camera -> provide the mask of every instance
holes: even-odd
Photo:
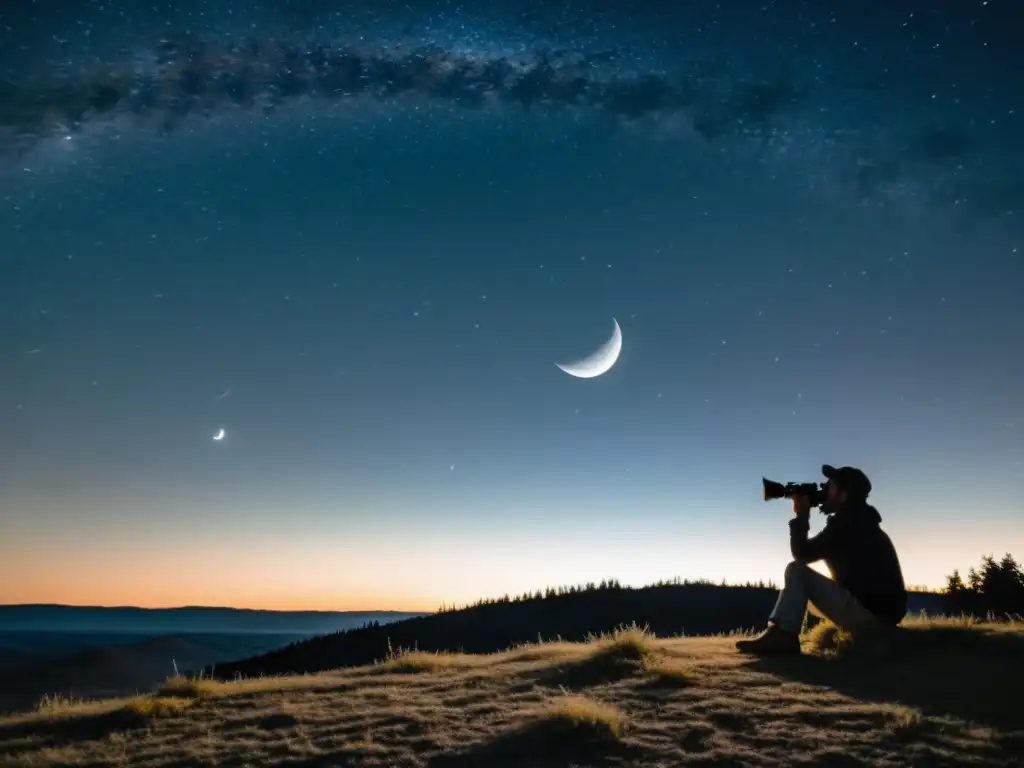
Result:
[[[779,483],[762,477],[763,491],[763,500],[767,501],[783,498],[791,498],[795,496],[805,496],[809,498],[811,507],[819,507],[825,500],[825,484],[811,483]]]

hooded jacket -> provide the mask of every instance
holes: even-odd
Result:
[[[890,538],[880,527],[881,516],[875,507],[863,502],[830,515],[825,527],[814,537],[808,538],[809,519],[797,517],[790,521],[790,547],[793,558],[800,563],[809,564],[823,559],[834,581],[849,591],[861,605],[883,620],[894,625],[903,619],[907,611],[907,595],[898,556]]]

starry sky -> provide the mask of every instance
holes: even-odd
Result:
[[[632,585],[676,577],[780,582],[788,554],[789,503],[762,501],[760,479],[819,481],[822,463],[863,467],[910,584],[940,587],[950,570],[978,565],[982,554],[1024,553],[1024,89],[1010,1],[930,3],[699,2],[411,3],[124,4],[65,0],[58,18],[40,2],[0,12],[0,602],[425,610],[482,597],[613,577]],[[572,378],[555,365],[584,357],[609,339],[615,318],[624,338],[617,365],[599,378]]]

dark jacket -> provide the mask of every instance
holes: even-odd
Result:
[[[823,529],[812,538],[808,538],[809,523],[807,519],[795,518],[790,521],[790,543],[792,556],[796,561],[807,564],[823,560],[835,581],[852,593],[862,605],[881,619],[894,625],[903,619],[907,610],[907,594],[898,557],[890,538],[880,527],[881,516],[873,506],[865,503],[831,515]]]

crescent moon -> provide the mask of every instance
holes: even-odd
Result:
[[[219,441],[223,439],[225,435],[225,431],[222,427],[214,436],[213,438],[215,441]]]
[[[613,333],[610,339],[590,355],[574,362],[565,364],[555,363],[558,368],[571,375],[580,378],[592,378],[602,375],[612,368],[618,359],[622,349],[622,335],[620,327],[616,320],[612,317],[614,326]]]

